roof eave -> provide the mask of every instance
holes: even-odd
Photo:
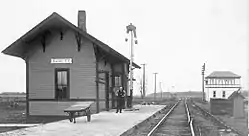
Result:
[[[30,33],[38,29],[39,29],[39,28],[42,24],[46,22],[50,19],[56,16],[56,15],[60,15],[55,12],[52,13],[52,14],[39,23],[23,35],[10,45],[5,49],[1,52],[7,55],[13,56],[17,57],[24,58],[23,54],[17,53],[16,51],[16,54],[14,53],[13,52],[14,49],[18,47],[15,46],[19,46],[17,45],[22,44],[22,40],[26,38],[30,35],[31,35]],[[10,49],[11,48],[13,49]]]
[[[9,52],[5,50],[4,50],[0,53],[6,54],[4,55],[8,55],[14,57],[20,58],[24,60],[24,56],[20,55],[22,54],[17,54]]]
[[[72,29],[85,37],[102,48],[102,49],[108,53],[117,57],[121,60],[126,62],[129,63],[129,59],[124,56],[107,45],[94,37],[86,32],[83,31],[67,20],[58,14],[59,13],[53,12],[50,16],[45,19],[33,28],[27,32],[13,43],[1,52],[7,55],[14,56],[22,58],[24,58],[23,54],[21,53],[15,52],[15,50],[19,44],[22,44],[22,39],[27,37],[29,36],[31,32],[35,31],[37,29],[45,23],[50,19],[54,17],[58,16],[60,20],[61,21],[65,23]],[[132,64],[136,67],[134,68],[141,68],[141,67],[135,63]],[[16,53],[13,53],[14,52]]]
[[[235,77],[222,77],[224,76],[218,77],[208,76],[204,78],[241,78],[241,76]]]
[[[110,53],[110,54],[115,56],[122,60],[127,62],[128,63],[129,63],[129,59],[124,56],[110,47],[106,44],[94,37],[88,33],[83,31],[67,20],[65,19],[62,21],[66,21],[72,29],[78,32],[82,35],[87,38],[94,43],[98,45],[107,52]],[[135,63],[133,61],[133,66],[134,64],[135,68],[139,68],[140,69],[141,67]]]

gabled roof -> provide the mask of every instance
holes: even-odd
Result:
[[[242,77],[229,71],[215,71],[213,72],[208,76],[205,78],[238,78]]]
[[[59,30],[63,28],[69,28],[78,33],[92,42],[106,52],[111,55],[129,64],[130,60],[104,43],[92,36],[86,32],[77,27],[67,20],[58,14],[59,13],[54,12],[48,17],[25,34],[5,49],[2,52],[2,53],[13,56],[19,57],[25,59],[25,54],[30,47],[30,45],[28,43],[34,39],[34,38],[43,33],[47,30],[50,29],[57,29]],[[140,66],[134,63],[133,62],[133,66],[137,68],[141,68]]]
[[[241,93],[239,90],[238,91],[234,91],[228,98],[230,101],[230,99],[234,99],[236,97],[241,97],[242,99],[246,99],[245,98]]]

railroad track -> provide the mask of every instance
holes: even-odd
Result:
[[[195,124],[194,128],[196,131],[197,135],[204,136],[244,136],[247,134],[243,134],[242,132],[240,132],[229,126],[223,122],[222,122],[216,118],[211,114],[203,109],[197,105],[191,100],[188,103],[190,110],[190,111],[195,119]]]
[[[195,136],[193,126],[193,119],[190,118],[190,113],[187,105],[185,100],[180,100],[180,101],[168,103],[167,106],[150,117],[132,128],[120,135],[122,136]]]
[[[189,114],[187,109],[186,111],[186,106],[184,101],[179,101],[176,105],[171,108],[171,109],[162,119],[147,135],[148,136],[192,136],[193,132],[191,132],[191,129],[189,123],[188,114]]]
[[[213,117],[213,116],[205,111],[200,107],[194,104],[192,100],[185,99],[174,103],[173,102],[168,105],[163,109],[141,123],[135,126],[131,129],[123,133],[121,136],[244,136],[243,134],[226,125]]]

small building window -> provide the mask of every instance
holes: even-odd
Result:
[[[222,83],[220,79],[218,79],[217,82],[218,85],[221,85]]]
[[[231,83],[231,80],[227,80],[228,85],[232,84]]]
[[[222,93],[222,97],[225,98],[226,96],[226,91],[223,91]]]
[[[213,96],[215,99],[216,95],[216,91],[213,91]]]
[[[221,81],[222,86],[223,85],[225,84],[225,80],[223,78]]]
[[[225,80],[225,85],[229,84],[228,83],[228,80]]]

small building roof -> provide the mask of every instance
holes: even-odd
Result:
[[[36,38],[36,37],[45,33],[50,29],[64,30],[62,29],[64,28],[69,28],[78,33],[92,42],[98,47],[111,56],[115,57],[116,58],[121,61],[125,62],[129,64],[130,60],[118,52],[99,40],[92,36],[88,33],[82,30],[58,14],[58,13],[55,12],[41,22],[25,34],[18,39],[13,43],[5,49],[2,52],[2,53],[13,56],[19,57],[25,60],[27,51],[30,47],[31,46],[29,43]],[[135,63],[132,65],[136,68],[141,68],[140,66]]]
[[[246,99],[245,98],[241,93],[239,90],[238,91],[234,91],[228,98],[230,101],[230,99],[234,99],[236,97],[241,97],[242,99]]]
[[[208,76],[205,78],[238,78],[242,77],[229,71],[215,71],[213,72]]]

